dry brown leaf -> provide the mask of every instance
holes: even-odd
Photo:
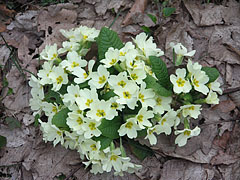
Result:
[[[214,110],[219,109],[221,112],[226,113],[227,113],[235,109],[236,107],[235,103],[233,101],[229,100],[224,100],[226,101],[220,101],[220,102],[219,104],[214,106],[212,109]]]
[[[143,14],[147,6],[148,2],[148,0],[135,0],[135,2],[130,10],[126,16],[122,23],[123,26],[126,26],[132,23],[133,21],[133,17],[137,15],[138,14]]]
[[[6,5],[4,4],[0,4],[0,32],[4,32],[6,29],[6,27],[9,23],[10,25],[11,19],[15,14],[16,12],[13,10],[7,9]]]

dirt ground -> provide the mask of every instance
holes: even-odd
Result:
[[[121,180],[133,180],[137,179],[152,180],[240,180],[240,118],[239,114],[240,98],[240,2],[234,0],[212,1],[208,2],[203,0],[179,0],[171,1],[169,5],[177,9],[170,17],[164,17],[161,12],[162,8],[153,1],[143,0],[70,0],[66,3],[59,3],[52,5],[43,6],[33,1],[18,0],[18,9],[11,10],[6,7],[6,2],[0,5],[0,30],[2,38],[0,38],[0,89],[1,96],[0,101],[0,135],[7,137],[7,146],[0,149],[0,180],[10,179],[17,180],[46,180],[66,178],[84,180]],[[68,29],[82,25],[99,29],[104,26],[109,26],[118,14],[118,17],[112,27],[120,36],[124,43],[143,31],[142,26],[149,27],[157,44],[165,53],[164,59],[169,66],[171,57],[170,42],[180,42],[189,50],[196,49],[196,54],[193,60],[205,66],[216,67],[220,72],[220,82],[225,93],[220,97],[220,104],[215,106],[205,106],[201,115],[194,123],[199,125],[202,130],[201,135],[190,139],[187,145],[181,148],[175,145],[173,136],[158,135],[158,145],[150,147],[156,152],[153,157],[148,157],[141,162],[132,155],[130,155],[134,162],[142,164],[143,168],[139,173],[131,175],[127,174],[123,177],[115,177],[112,172],[95,176],[82,166],[78,152],[67,150],[59,145],[54,148],[52,144],[43,142],[39,127],[34,126],[34,118],[29,106],[30,92],[28,81],[30,75],[26,70],[36,74],[39,54],[46,45],[56,43],[60,46],[63,38],[58,29]],[[13,127],[5,120],[10,117],[20,123],[13,122]],[[156,25],[146,14],[157,16]],[[24,70],[19,72],[18,64]],[[18,59],[17,64],[13,59]],[[8,46],[13,47],[11,51]]]

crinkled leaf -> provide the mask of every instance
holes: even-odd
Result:
[[[20,128],[21,126],[20,122],[16,119],[12,117],[7,117],[5,120],[5,121],[8,125],[8,127],[12,130],[16,128]]]
[[[66,124],[66,120],[68,116],[68,112],[69,112],[71,111],[67,108],[65,108],[55,114],[52,119],[52,124],[56,125],[59,128],[65,130],[69,130],[69,126]]]
[[[162,96],[167,97],[172,95],[172,91],[168,90],[158,83],[156,79],[150,75],[148,73],[147,76],[144,80],[146,84],[146,87],[149,88],[153,89],[158,95]]]
[[[214,82],[219,76],[219,72],[216,68],[208,67],[203,67],[202,70],[203,71],[208,75],[209,79],[208,83]]]
[[[168,7],[164,8],[163,9],[163,15],[164,17],[168,17],[175,12],[176,8]]]
[[[167,89],[169,89],[171,85],[170,80],[169,73],[168,75],[168,70],[166,65],[161,58],[154,56],[150,56],[149,59],[151,63],[152,67],[152,70],[155,74],[158,79],[158,81],[160,84],[161,85]]]
[[[143,160],[148,156],[152,156],[153,154],[153,153],[152,149],[145,145],[141,145],[139,142],[132,140],[129,139],[128,142],[130,146],[131,150],[135,156],[141,160]]]
[[[148,16],[153,22],[154,23],[156,24],[157,20],[156,16],[155,16],[151,14],[147,14]]]
[[[45,96],[44,100],[49,103],[52,103],[63,104],[62,100],[59,93],[55,92],[56,91],[49,90],[45,95]]]
[[[118,129],[120,128],[121,124],[121,118],[119,117],[115,117],[114,119],[110,120],[103,119],[101,124],[98,128],[102,133],[102,135],[107,137],[113,139],[119,138]]]
[[[104,27],[101,30],[99,35],[97,39],[98,50],[99,58],[100,60],[105,58],[105,54],[110,47],[112,47],[116,49],[120,49],[124,46],[122,42],[116,32],[109,29],[110,28]]]
[[[0,135],[0,148],[4,147],[5,145],[6,147],[7,141],[6,137]]]
[[[110,146],[110,145],[112,141],[112,139],[108,137],[106,137],[102,135],[98,137],[94,137],[95,142],[96,141],[100,141],[101,146],[100,150],[103,150]]]

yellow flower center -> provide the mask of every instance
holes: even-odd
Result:
[[[122,87],[123,89],[125,87],[126,83],[126,82],[122,80],[118,82],[118,85]]]
[[[110,65],[114,65],[117,61],[117,59],[112,59],[110,63]]]
[[[79,124],[77,125],[82,125],[83,123],[83,121],[81,117],[78,117],[77,121],[75,121]]]
[[[98,117],[102,117],[106,116],[106,114],[104,110],[100,110],[98,109],[96,114]]]
[[[87,102],[84,104],[89,107],[90,107],[90,105],[93,101],[93,99],[87,99]]]
[[[84,35],[83,38],[85,40],[89,37],[86,35]]]
[[[161,125],[165,125],[164,124],[167,120],[164,118],[161,123]]]
[[[152,130],[149,130],[149,134],[151,134],[157,129],[153,128]]]
[[[57,54],[55,52],[52,56],[51,60],[53,60],[57,58]]]
[[[79,66],[79,63],[77,63],[74,61],[71,66],[73,68]]]
[[[195,108],[196,107],[192,106],[187,109],[191,110],[195,110]]]
[[[139,122],[143,122],[143,115],[138,115],[137,118]]]
[[[123,97],[126,99],[130,99],[131,98],[131,94],[127,91],[123,92]]]
[[[184,135],[189,136],[190,136],[191,132],[192,131],[186,130],[184,131]]]
[[[126,128],[131,129],[132,129],[133,123],[131,122],[127,122],[125,126]]]
[[[107,78],[103,75],[102,77],[99,77],[99,79],[98,83],[101,84],[105,83],[106,79]]]
[[[77,98],[79,95],[77,94],[73,95]]]
[[[162,102],[162,100],[159,96],[156,100],[158,106],[161,106]]]
[[[113,161],[111,160],[116,161],[117,161],[118,157],[117,155],[113,154],[112,156],[111,154],[110,160]]]
[[[118,55],[122,56],[126,55],[126,52],[120,52],[120,54]]]
[[[193,80],[193,84],[197,87],[199,87],[199,81],[194,78]]]
[[[138,78],[138,76],[134,73],[135,74],[131,74],[131,78],[134,80],[137,80]]]
[[[62,76],[60,76],[56,78],[57,84],[61,84],[63,80]]]
[[[86,72],[84,73],[83,74],[85,80],[88,76],[88,75]]]
[[[118,104],[115,102],[116,103],[112,103],[111,106],[112,109],[117,109],[118,108]]]
[[[139,96],[138,96],[141,101],[144,102],[144,95],[140,93],[139,92]]]
[[[90,122],[88,126],[89,126],[90,130],[92,130],[92,131],[96,129],[95,125],[97,124],[93,122]]]
[[[181,78],[179,78],[176,82],[178,86],[179,87],[183,87],[185,83],[185,82],[186,81]]]
[[[55,106],[52,107],[52,112],[57,113],[57,107]]]
[[[92,151],[97,151],[97,149],[96,144],[93,144],[89,147],[91,147]]]
[[[77,113],[80,114],[82,113],[82,110],[77,110]]]
[[[57,133],[60,137],[62,134],[62,132],[58,131],[57,132]]]
[[[133,66],[131,67],[136,68],[138,66],[136,65],[132,62],[130,62],[130,66]]]

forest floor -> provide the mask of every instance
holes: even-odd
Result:
[[[40,180],[63,179],[67,177],[71,179],[87,180],[112,179],[133,180],[137,179],[154,180],[240,180],[240,118],[239,114],[240,98],[240,2],[233,0],[211,1],[197,0],[199,1],[180,0],[170,1],[167,6],[177,8],[168,18],[163,15],[162,2],[143,0],[71,0],[67,1],[47,0],[38,1],[19,0],[15,1],[7,1],[0,4],[0,84],[0,135],[7,138],[7,145],[0,149],[0,179],[27,180],[35,179]],[[219,80],[225,93],[220,98],[220,104],[213,106],[205,106],[201,115],[194,123],[199,125],[202,130],[201,135],[193,138],[188,141],[187,145],[181,148],[175,145],[172,136],[159,135],[157,145],[151,147],[155,152],[154,156],[148,157],[141,162],[131,156],[137,162],[143,166],[142,170],[136,174],[127,174],[123,177],[115,177],[112,172],[99,175],[93,175],[81,165],[81,160],[77,152],[68,150],[59,145],[54,148],[52,144],[43,142],[39,127],[34,126],[34,118],[29,106],[30,92],[28,81],[30,75],[29,71],[36,74],[39,54],[46,45],[56,43],[60,46],[63,38],[58,29],[68,29],[82,25],[99,29],[104,26],[110,26],[113,21],[112,29],[116,31],[124,43],[144,30],[151,34],[160,48],[165,52],[164,61],[170,64],[171,54],[170,42],[180,42],[189,50],[196,49],[194,60],[204,66],[215,67],[221,72]],[[148,14],[158,17],[156,23],[151,20]]]

